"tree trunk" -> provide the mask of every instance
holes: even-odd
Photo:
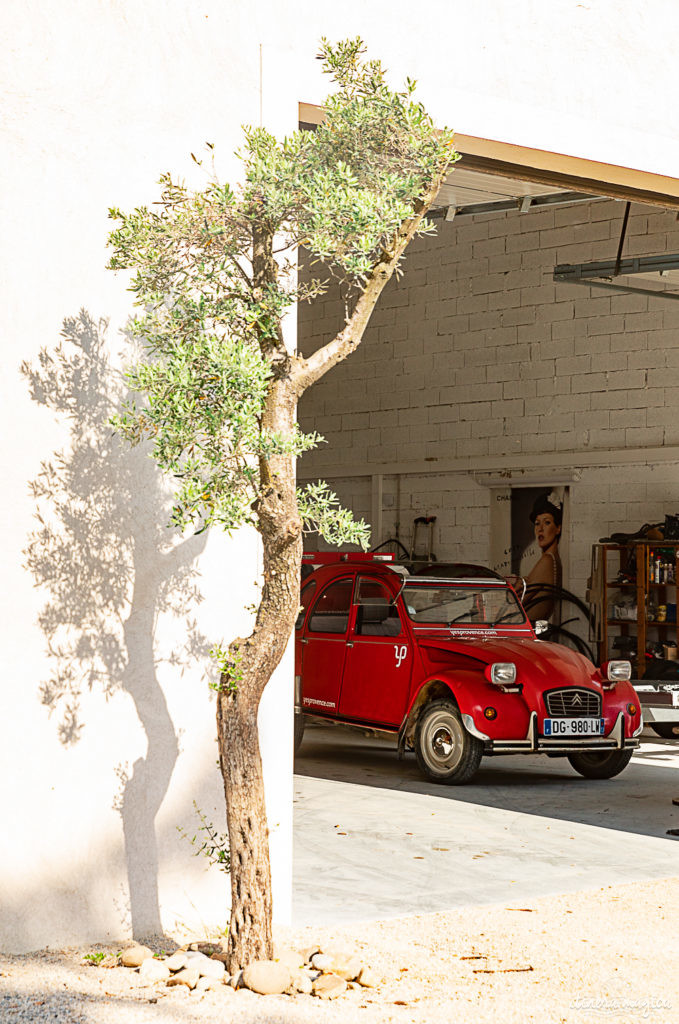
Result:
[[[292,632],[299,607],[299,574],[302,550],[302,528],[297,506],[293,457],[277,455],[260,462],[261,496],[257,509],[258,527],[263,543],[264,574],[262,595],[253,632],[248,638],[235,640],[229,647],[234,670],[224,675],[218,696],[217,719],[220,759],[226,799],[231,861],[232,904],[227,951],[229,955],[227,967],[232,973],[254,959],[269,959],[273,956],[271,878],[262,766],[258,739],[257,714],[264,687],[281,660]],[[289,435],[294,428],[296,411],[295,394],[287,376],[272,381],[263,414],[262,429]]]
[[[252,960],[272,958],[273,950],[271,925],[272,913],[271,879],[262,766],[258,739],[257,706],[242,696],[221,692],[218,696],[218,727],[220,762],[226,799],[231,865],[231,913],[227,947],[229,958],[227,966],[231,974]]]

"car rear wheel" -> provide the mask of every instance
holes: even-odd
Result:
[[[586,752],[568,755],[568,759],[573,768],[583,777],[591,779],[606,779],[614,777],[624,770],[631,758],[633,751],[629,749],[600,752]]]
[[[651,723],[651,729],[659,736],[666,739],[675,739],[679,740],[679,723],[674,723],[666,722],[664,723]]]
[[[450,700],[437,700],[426,706],[419,717],[415,731],[414,744],[417,761],[422,771],[432,781],[449,784],[462,784],[468,782],[478,769],[483,753],[483,743],[465,729],[458,709]]]
[[[301,745],[303,739],[305,727],[305,716],[299,712],[295,712],[294,717],[294,752],[297,753]]]

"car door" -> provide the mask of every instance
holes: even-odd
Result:
[[[384,583],[374,578],[361,575],[357,583],[355,602],[358,606],[352,631],[348,639],[339,709],[341,718],[355,719],[393,726],[400,725],[406,710],[413,660],[412,646],[406,628],[392,599],[392,595]]]
[[[300,598],[300,608],[295,625],[295,666],[296,688],[298,678],[301,678],[302,668],[302,658],[304,647],[306,642],[304,638],[304,626],[308,610],[317,589],[317,585],[315,580],[311,580],[302,586]],[[297,698],[297,688],[296,690],[296,700]]]
[[[352,575],[332,581],[319,592],[308,615],[307,623],[302,640],[302,706],[310,712],[337,714],[344,664],[354,579]]]

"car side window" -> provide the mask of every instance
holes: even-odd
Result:
[[[297,630],[301,629],[303,624],[306,613],[316,589],[316,581],[314,580],[303,587],[300,599],[300,610],[296,621],[295,628]]]
[[[384,584],[372,578],[360,577],[357,595],[357,602],[359,606],[356,622],[356,634],[363,636],[378,636],[395,637],[401,635],[402,625],[396,606],[391,603],[392,595]]]
[[[320,633],[343,634],[347,632],[353,586],[353,579],[347,578],[335,581],[323,590],[317,600],[311,613],[308,628],[309,632]]]

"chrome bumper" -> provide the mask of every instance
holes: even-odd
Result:
[[[648,683],[635,683],[635,689],[639,698],[644,718],[647,723],[679,723],[679,683],[664,683],[660,681],[655,681]]]
[[[640,726],[635,737],[625,738],[625,726],[624,713],[620,712],[612,729],[607,735],[599,737],[552,738],[539,736],[537,714],[534,710],[530,716],[528,731],[525,739],[518,740],[508,739],[493,739],[478,731],[470,715],[462,714],[465,726],[470,733],[484,741],[484,755],[513,753],[543,753],[566,754],[574,752],[622,749],[633,749],[639,746],[638,734],[642,731]]]
[[[657,723],[668,723],[679,724],[679,709],[677,706],[671,707],[660,707],[644,705],[643,711],[644,715],[644,720],[646,724]]]

